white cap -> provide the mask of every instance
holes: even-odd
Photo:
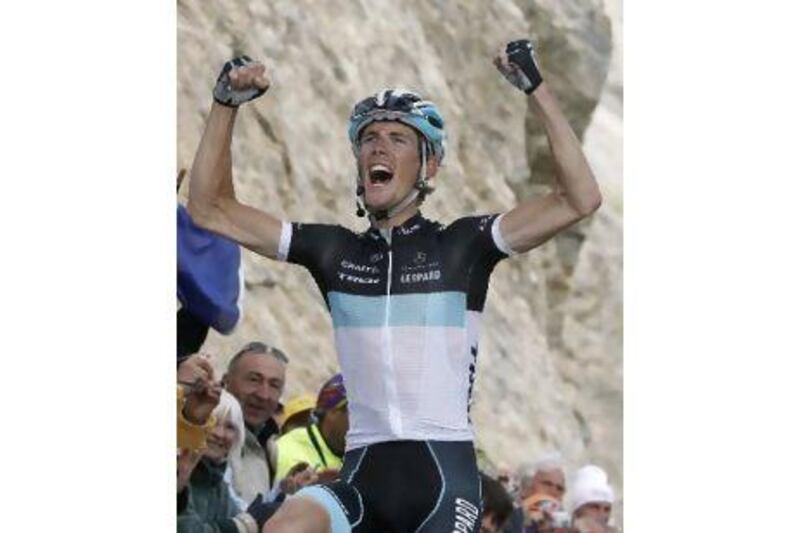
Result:
[[[572,513],[587,503],[600,502],[613,504],[614,500],[614,492],[608,481],[607,475],[600,467],[593,465],[586,465],[578,470],[575,476],[571,489],[572,495]]]

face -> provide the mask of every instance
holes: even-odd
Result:
[[[326,439],[334,452],[340,454],[344,452],[345,446],[346,434],[349,428],[349,420],[347,404],[339,407],[325,413],[324,428]]]
[[[583,505],[575,511],[574,517],[577,519],[586,517],[590,518],[599,523],[605,525],[609,522],[611,510],[611,504],[604,502],[590,502]]]
[[[528,493],[524,497],[537,493],[544,494],[551,496],[561,503],[565,492],[565,481],[563,472],[559,469],[554,469],[550,470],[543,470],[537,471],[532,480]]]
[[[237,429],[228,416],[225,419],[217,424],[207,438],[207,447],[203,455],[215,462],[220,463],[226,460],[231,448],[237,437]]]
[[[358,161],[360,174],[364,179],[366,205],[373,209],[388,209],[396,205],[404,199],[412,189],[418,175],[420,166],[419,147],[420,138],[414,129],[402,123],[393,121],[372,122],[361,132]],[[429,161],[427,174],[430,178],[435,174],[437,166],[436,162],[433,158]]]
[[[285,365],[270,355],[254,353],[248,353],[243,355],[229,372],[225,379],[226,388],[240,403],[246,424],[252,427],[258,427],[264,424],[275,412],[285,384]]]

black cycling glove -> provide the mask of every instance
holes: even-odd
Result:
[[[266,521],[277,511],[277,510],[281,503],[279,502],[264,502],[261,494],[259,494],[248,507],[246,511],[249,514],[254,518],[257,523],[260,531]]]
[[[509,42],[506,47],[506,54],[509,61],[519,68],[511,71],[502,70],[504,76],[514,85],[527,94],[531,94],[539,85],[542,81],[542,77],[535,59],[535,55],[533,46],[530,40],[525,39]]]
[[[267,89],[260,89],[256,87],[242,90],[236,90],[231,87],[230,80],[228,73],[232,68],[242,66],[252,62],[248,56],[243,55],[225,63],[218,77],[216,85],[213,91],[214,100],[219,103],[228,107],[237,107],[246,102],[254,99],[265,93]]]

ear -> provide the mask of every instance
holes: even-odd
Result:
[[[426,176],[429,178],[433,178],[437,174],[439,166],[438,160],[434,157],[430,157],[426,162]]]

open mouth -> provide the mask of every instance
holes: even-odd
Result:
[[[381,164],[374,164],[369,169],[369,178],[371,183],[375,185],[382,185],[389,182],[393,176],[393,172],[388,166]]]

